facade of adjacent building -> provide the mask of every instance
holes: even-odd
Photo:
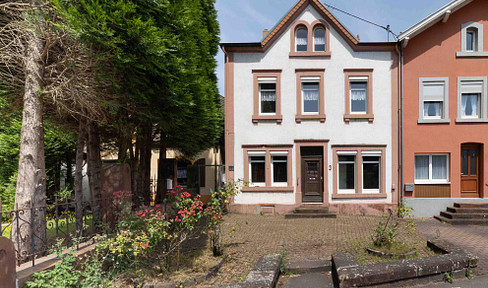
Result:
[[[226,56],[225,71],[225,158],[227,180],[243,179],[249,183],[235,198],[231,210],[247,213],[263,210],[275,213],[285,213],[302,204],[313,204],[327,206],[336,211],[350,213],[381,213],[398,204],[400,191],[398,170],[399,132],[398,126],[399,82],[398,54],[396,43],[360,43],[318,0],[301,0],[271,31],[264,33],[264,40],[256,43],[233,43],[221,44]]]
[[[488,1],[474,0],[462,1],[458,0],[450,3],[400,35],[403,54],[403,178],[405,185],[404,195],[407,203],[414,208],[417,216],[432,216],[456,202],[471,202],[488,200],[488,156],[485,145],[488,141],[488,108],[487,87],[488,65]]]

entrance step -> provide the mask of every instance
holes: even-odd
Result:
[[[454,207],[459,208],[488,208],[488,203],[470,202],[462,203],[463,202],[459,203],[454,203]]]
[[[285,272],[295,274],[313,273],[322,272],[331,272],[332,264],[331,260],[307,260],[309,261],[301,260],[292,260],[285,266]]]
[[[284,288],[304,288],[308,287],[321,288],[335,288],[332,278],[331,273],[308,273],[306,274],[299,275],[286,280],[284,284],[277,286]]]
[[[474,203],[454,203],[453,207],[447,207],[446,211],[442,211],[439,216],[434,216],[435,219],[455,225],[488,225],[488,203],[482,203],[476,202]]]
[[[315,206],[311,205],[303,205],[299,207],[298,207],[292,212],[285,215],[286,220],[287,219],[296,218],[336,218],[336,214],[333,212],[329,211],[328,207]]]
[[[434,216],[434,218],[440,221],[448,223],[454,225],[488,225],[488,218],[484,219],[470,218],[457,218],[455,219],[449,218],[442,216]]]

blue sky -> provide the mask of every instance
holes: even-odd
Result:
[[[216,6],[221,32],[221,42],[225,43],[234,42],[257,42],[262,39],[262,29],[271,29],[299,0],[216,0]],[[322,2],[354,14],[383,26],[390,25],[392,31],[397,34],[404,31],[451,1],[452,0],[326,0]],[[353,35],[359,35],[362,42],[386,41],[386,31],[331,9],[329,9],[338,19],[342,24],[346,26]],[[224,94],[224,70],[223,66],[224,58],[223,52],[219,50],[217,57],[218,64],[217,73],[219,80],[218,86],[220,94]]]

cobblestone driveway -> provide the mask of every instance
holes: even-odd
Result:
[[[344,251],[350,249],[359,241],[370,241],[370,236],[380,217],[368,216],[354,216],[338,215],[336,219],[286,219],[282,216],[269,216],[230,214],[225,217],[223,228],[224,242],[226,244],[225,252],[229,257],[216,277],[209,283],[204,283],[203,287],[214,284],[223,284],[239,282],[243,280],[261,255],[272,253],[279,253],[284,243],[290,259],[308,259],[313,260],[330,259],[331,254],[337,251]],[[424,242],[424,236],[419,233],[414,236]],[[234,226],[236,232],[232,232]]]
[[[438,221],[434,219],[416,220],[417,230],[428,238],[440,237],[476,255],[480,258],[478,267],[476,274],[488,274],[488,226],[465,225],[461,226],[455,226]]]

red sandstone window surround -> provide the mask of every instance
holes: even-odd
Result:
[[[261,120],[267,120],[276,121],[279,125],[282,121],[281,108],[281,70],[253,70],[253,85],[254,89],[253,96],[253,112],[252,121],[256,124]]]
[[[310,24],[307,22],[302,20],[298,20],[291,26],[291,37],[290,42],[291,44],[289,56],[292,57],[331,57],[330,44],[330,32],[328,24],[322,20],[317,20]]]
[[[367,119],[371,124],[374,120],[373,107],[373,69],[344,69],[345,79],[345,108],[344,121],[349,123],[351,119]]]
[[[301,123],[304,120],[320,120],[321,123],[324,123],[326,119],[325,111],[324,80],[324,73],[325,69],[321,68],[316,69],[296,69],[296,78],[297,110],[295,119],[297,123]]]

